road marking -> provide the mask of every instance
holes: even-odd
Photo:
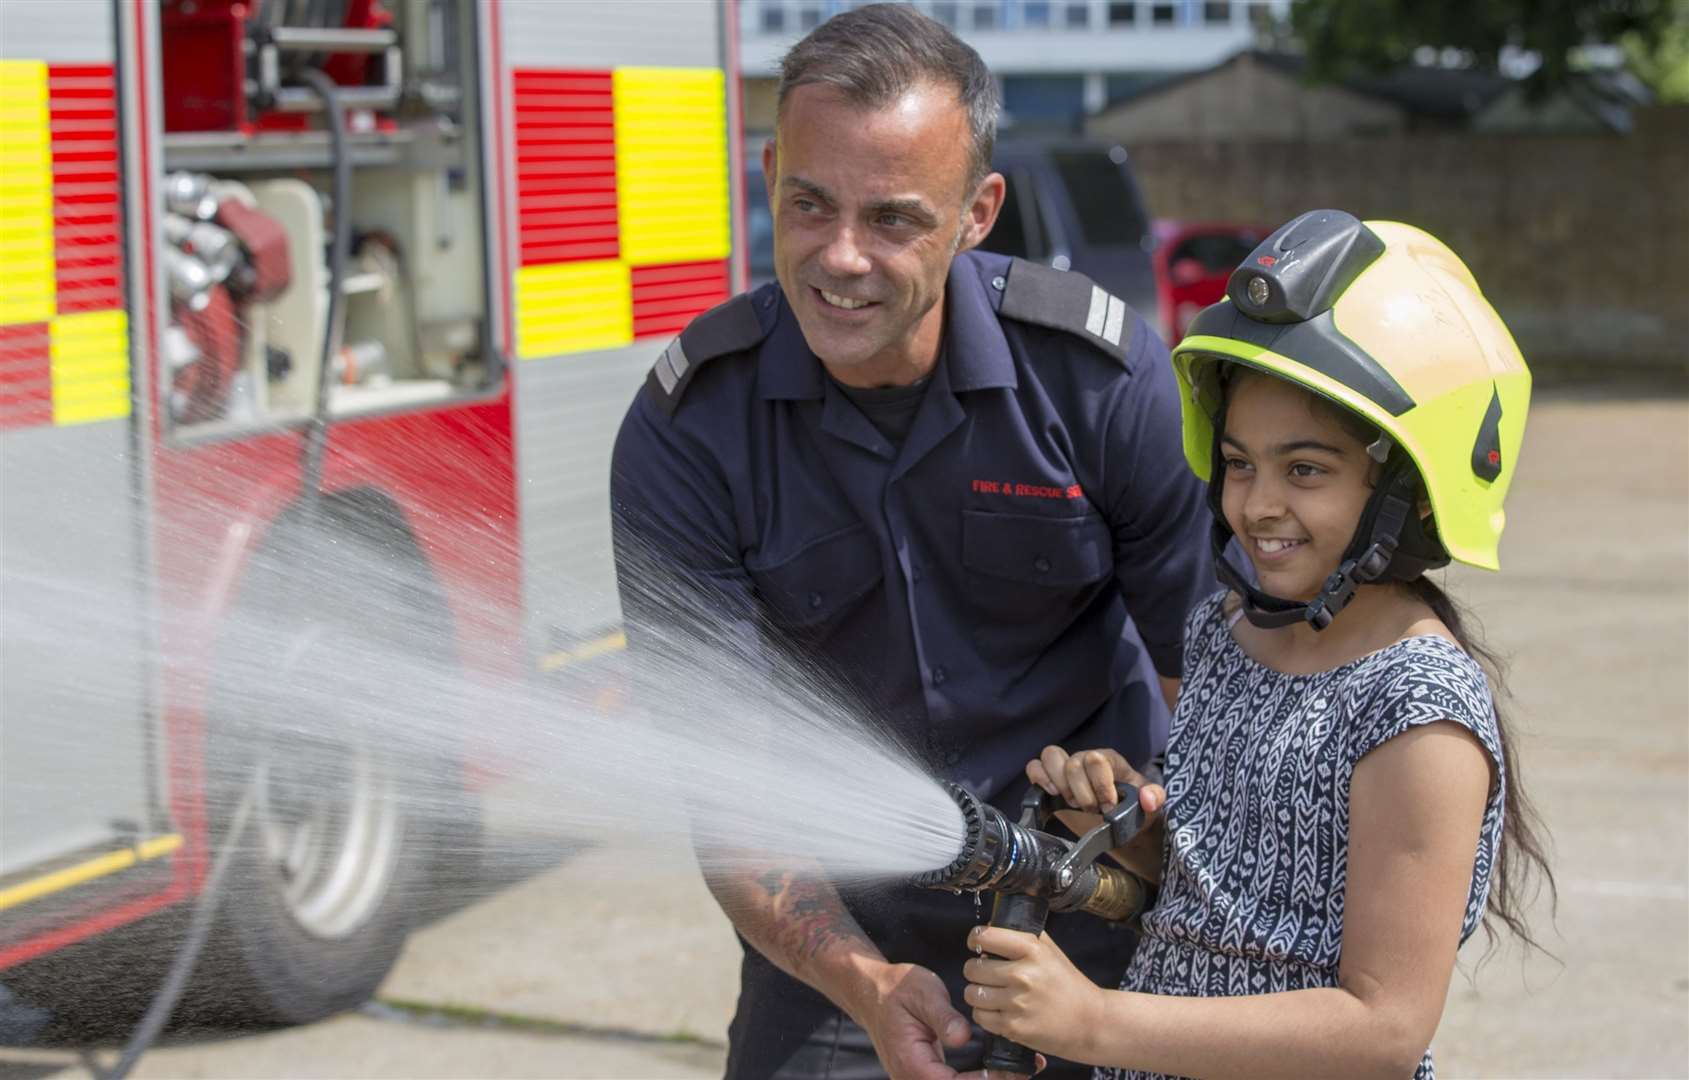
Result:
[[[688,1045],[711,1050],[726,1050],[726,1044],[722,1040],[680,1029],[669,1033],[657,1033],[616,1026],[600,1025],[497,1011],[449,1003],[435,1003],[380,996],[359,1007],[357,1013],[374,1020],[398,1023],[418,1023],[437,1028],[500,1028],[537,1034],[610,1041],[667,1045]]]

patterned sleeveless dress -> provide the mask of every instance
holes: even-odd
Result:
[[[1443,636],[1416,636],[1324,672],[1298,676],[1277,672],[1249,658],[1233,636],[1220,592],[1199,604],[1187,621],[1183,686],[1171,726],[1167,757],[1167,824],[1164,878],[1156,905],[1143,919],[1143,936],[1120,987],[1125,990],[1183,996],[1232,996],[1336,986],[1342,938],[1350,784],[1356,764],[1367,752],[1412,727],[1447,719],[1471,730],[1491,757],[1498,778],[1488,796],[1461,933],[1463,942],[1480,924],[1502,828],[1505,775],[1490,689],[1479,665]],[[1098,1068],[1095,1080],[1152,1080],[1157,1074]],[[1432,1080],[1434,1069],[1429,1049],[1414,1074],[1416,1080]]]

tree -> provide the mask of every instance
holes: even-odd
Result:
[[[1618,43],[1625,51],[1631,67],[1652,89],[1660,103],[1689,104],[1689,2],[1680,0],[1676,5],[1677,14],[1657,37],[1651,38],[1637,32],[1622,35]]]
[[[1581,49],[1595,45],[1620,46],[1636,71],[1664,101],[1689,100],[1689,0],[1298,0],[1291,9],[1290,33],[1309,55],[1310,75],[1319,80],[1336,80],[1386,71],[1410,64],[1422,49],[1456,50],[1470,65],[1498,70],[1505,49],[1523,50],[1540,56],[1540,64],[1527,81],[1527,92],[1538,97],[1564,85],[1577,73]]]

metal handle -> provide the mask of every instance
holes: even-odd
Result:
[[[280,50],[337,53],[378,53],[397,44],[398,38],[396,32],[390,29],[277,27],[267,32],[268,41]]]
[[[1056,882],[1063,889],[1069,888],[1085,868],[1095,866],[1105,852],[1122,847],[1136,837],[1146,824],[1139,797],[1139,787],[1123,782],[1115,784],[1119,802],[1103,815],[1103,821],[1080,838],[1055,866]],[[1110,888],[1116,899],[1105,907],[1112,912],[1128,901],[1126,891]],[[1163,782],[1160,771],[1151,767],[1145,780],[1155,783]],[[1141,906],[1141,889],[1132,889],[1133,893]],[[1135,875],[1128,875],[1136,883]]]
[[[310,88],[283,86],[278,43],[268,43],[260,47],[258,55],[258,93],[266,106],[280,112],[291,113],[321,111],[324,107],[321,96]],[[389,45],[379,50],[382,57],[382,81],[379,85],[347,86],[338,89],[339,104],[342,108],[379,110],[395,107],[403,94],[403,62],[401,50],[397,46]]]
[[[1037,785],[1031,785],[1022,804],[1022,823],[1041,828],[1055,812],[1063,810],[1082,812],[1094,812],[1073,805],[1060,796],[1052,796]],[[1136,804],[1138,788],[1130,783],[1119,781],[1114,784],[1118,800],[1116,806],[1104,814],[1105,817],[1122,813],[1125,807]],[[1160,783],[1160,777],[1156,776],[1148,782]]]

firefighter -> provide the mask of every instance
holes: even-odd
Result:
[[[632,648],[641,648],[641,626],[666,618],[652,575],[695,583],[726,620],[769,628],[765,635],[840,675],[870,715],[928,753],[930,767],[1012,813],[1026,787],[1021,766],[1044,746],[1117,746],[1140,765],[1159,749],[1180,670],[1182,621],[1214,581],[1203,487],[1183,465],[1178,405],[1166,347],[1136,312],[1080,275],[972,251],[992,229],[1006,185],[989,167],[998,105],[993,80],[976,53],[935,22],[902,5],[875,5],[837,16],[796,45],[783,61],[777,134],[764,150],[779,280],[700,316],[662,353],[623,421],[611,469],[618,576]],[[771,876],[710,873],[710,885],[747,945],[727,1067],[730,1077],[875,1076],[943,1078],[977,1063],[979,1038],[958,1008],[974,899],[913,888],[838,886],[799,869]],[[1053,933],[1092,978],[1117,977],[1124,943],[1120,933],[1076,918]],[[1052,1076],[1090,1072],[1053,1061]]]

